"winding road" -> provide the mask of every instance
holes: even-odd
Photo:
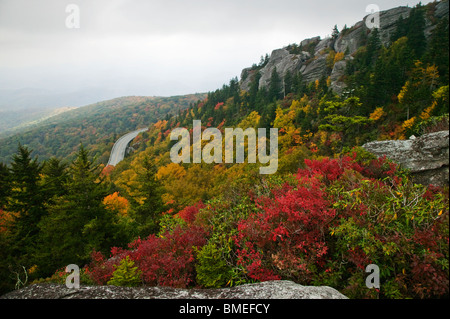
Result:
[[[108,165],[116,166],[119,162],[123,160],[125,156],[125,152],[128,145],[139,133],[143,132],[148,130],[148,128],[144,128],[126,134],[120,137],[115,143],[112,148],[109,160],[107,164]]]

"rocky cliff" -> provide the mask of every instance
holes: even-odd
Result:
[[[338,35],[333,38],[329,37],[324,39],[317,37],[306,39],[300,42],[298,46],[299,50],[291,50],[291,46],[286,47],[274,50],[271,54],[268,62],[261,67],[257,67],[247,68],[242,71],[240,84],[242,90],[248,91],[252,80],[256,72],[260,72],[261,76],[259,83],[259,88],[268,87],[272,72],[275,67],[282,79],[289,72],[293,74],[301,72],[306,82],[312,82],[324,77],[330,77],[331,87],[337,94],[341,94],[345,90],[345,85],[342,80],[345,70],[347,61],[353,59],[352,55],[360,48],[365,45],[366,40],[372,31],[367,27],[366,22],[368,15],[358,22],[350,28],[341,31]],[[391,36],[396,30],[396,23],[400,17],[406,18],[410,15],[411,8],[407,7],[398,7],[392,9],[380,12],[380,25],[378,30],[381,42],[385,46],[389,45]],[[446,0],[438,3],[435,8],[434,13],[434,17],[427,16],[425,33],[426,37],[429,37],[436,24],[433,20],[438,20],[449,15],[449,2]],[[337,53],[341,52],[345,53],[344,59],[336,63],[331,68],[327,65],[326,60],[329,54]]]
[[[423,135],[418,138],[411,138],[407,140],[376,141],[364,144],[362,147],[368,151],[379,157],[386,155],[390,159],[404,167],[410,170],[415,181],[420,184],[440,186],[448,185],[449,181],[449,131],[441,131]]]

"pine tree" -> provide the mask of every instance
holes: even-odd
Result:
[[[276,67],[274,67],[271,76],[270,83],[268,91],[268,101],[273,102],[281,98],[282,98],[282,81],[277,71]]]
[[[366,111],[370,112],[378,105],[383,105],[390,101],[391,97],[398,94],[398,93],[404,84],[408,76],[407,72],[410,70],[413,65],[413,55],[407,43],[408,39],[405,37],[399,39],[388,48],[382,48],[379,56],[376,62],[373,74],[370,78],[370,82],[368,88],[367,98],[363,100],[364,107]],[[364,115],[368,116],[367,112]]]
[[[118,266],[114,266],[115,270],[113,274],[111,279],[108,281],[108,285],[122,286],[133,287],[137,286],[141,284],[141,272],[135,264],[133,260],[127,256],[121,260]]]
[[[142,204],[134,202],[132,206],[133,206],[132,216],[138,225],[138,232],[142,238],[159,231],[159,222],[164,206],[161,198],[162,190],[160,183],[156,180],[156,166],[151,162],[150,158],[145,157],[142,164],[143,171],[139,173],[140,187],[136,191],[139,197],[145,198]]]
[[[19,145],[17,153],[13,155],[10,171],[11,177],[11,188],[9,200],[6,206],[6,210],[10,212],[14,212],[15,216],[11,230],[12,247],[14,256],[17,256],[17,263],[24,265],[31,265],[35,247],[35,243],[39,230],[37,224],[47,213],[44,207],[44,202],[43,189],[39,182],[42,169],[42,165],[38,162],[37,158],[32,159],[30,150],[26,147]]]
[[[400,15],[396,23],[396,29],[395,31],[390,38],[390,40],[392,43],[396,41],[402,37],[406,36],[408,32],[408,28],[407,19],[404,19],[402,15]]]
[[[449,22],[448,18],[442,18],[438,23],[433,31],[428,50],[425,57],[425,61],[438,67],[440,78],[441,83],[445,84],[449,82],[449,41],[448,43],[449,35],[449,30],[448,28]]]
[[[8,167],[4,164],[0,162],[0,210],[4,209],[4,206],[5,208],[7,202],[7,198],[10,192],[11,187],[10,182],[10,176]]]
[[[296,94],[301,97],[302,96],[303,96],[306,91],[306,85],[303,79],[303,76],[301,72],[299,72],[295,74],[292,81],[292,92]]]
[[[51,158],[44,163],[42,171],[42,184],[47,201],[51,201],[52,198],[64,195],[66,192],[66,187],[69,177],[67,170],[67,164],[63,163],[60,159],[55,158]]]
[[[255,72],[251,81],[249,91],[249,103],[251,108],[254,109],[256,108],[256,103],[257,95],[259,88],[259,81],[261,77],[261,75],[259,71],[258,71],[256,72]]]
[[[288,71],[289,72],[286,72],[284,79],[284,96],[288,95],[288,94],[293,92],[293,83],[294,79],[292,73]]]
[[[49,215],[41,220],[39,224],[40,231],[39,242],[39,260],[38,267],[42,273],[49,273],[59,267],[72,263],[82,265],[87,262],[90,254],[94,249],[103,253],[108,253],[111,247],[123,244],[118,238],[121,233],[114,215],[105,208],[103,201],[107,194],[98,166],[89,160],[87,151],[81,146],[76,158],[69,168],[69,178],[65,185],[66,193],[56,198],[48,207]]]
[[[365,59],[365,63],[367,68],[372,68],[374,65],[377,59],[382,45],[379,37],[379,33],[378,28],[374,28],[370,35],[366,49]]]
[[[12,255],[10,251],[11,244],[6,231],[0,231],[0,295],[8,291],[13,289],[13,282],[9,279],[10,271],[8,268]],[[7,203],[10,190],[10,176],[8,167],[2,163],[0,163],[0,220],[3,216],[4,212],[1,212],[4,210]]]
[[[426,49],[427,44],[426,39],[424,32],[425,26],[425,22],[424,13],[425,7],[419,3],[416,7],[412,9],[408,21],[408,30],[407,35],[408,41],[408,45],[413,52],[416,59],[420,59],[424,53]]]
[[[337,25],[335,25],[332,31],[332,35],[331,35],[333,40],[336,40],[337,39],[339,35],[339,31]]]

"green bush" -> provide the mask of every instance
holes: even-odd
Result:
[[[140,285],[141,281],[140,277],[141,275],[141,271],[137,269],[139,268],[134,266],[135,265],[134,261],[129,258],[127,255],[126,258],[123,258],[118,266],[114,266],[116,269],[113,274],[111,279],[106,283],[109,285],[121,286],[134,287]]]
[[[335,202],[334,207],[340,217],[330,229],[333,261],[329,263],[329,281],[335,279],[332,275],[340,274],[339,282],[334,282],[344,294],[351,298],[372,298],[377,296],[383,298],[432,298],[448,296],[449,261],[448,246],[448,197],[440,190],[415,184],[407,179],[402,179],[399,183],[383,184],[368,180],[360,180],[358,187],[350,187],[344,183],[344,177],[329,189],[339,200]],[[377,264],[380,269],[380,289],[376,291],[365,287],[365,267],[370,264]]]
[[[233,276],[233,273],[231,267],[227,265],[221,250],[217,248],[217,244],[211,242],[206,245],[202,247],[197,256],[198,262],[196,267],[197,277],[197,282],[201,285],[206,288],[217,288],[226,286],[229,283]]]

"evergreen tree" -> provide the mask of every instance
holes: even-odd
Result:
[[[306,85],[303,79],[303,76],[301,72],[297,72],[294,76],[292,82],[292,92],[296,94],[301,97],[305,94],[306,90]]]
[[[364,61],[367,68],[371,69],[374,65],[378,57],[380,49],[381,49],[382,45],[379,37],[379,33],[378,28],[374,28],[371,33],[368,42],[366,49],[366,52],[364,57],[365,61]]]
[[[6,231],[0,231],[0,295],[14,288],[13,281],[9,278],[10,270],[7,268],[10,262],[11,256],[10,248],[11,244]],[[2,163],[0,163],[0,219],[2,216],[2,211],[5,209],[10,191],[10,176],[8,167]]]
[[[388,48],[382,48],[374,69],[373,75],[371,75],[369,85],[366,85],[369,92],[365,94],[367,98],[363,100],[364,108],[367,112],[364,115],[371,111],[374,107],[385,104],[391,100],[392,96],[397,95],[404,84],[408,76],[408,70],[410,70],[413,64],[413,58],[412,53],[407,44],[408,39],[405,37],[399,39]]]
[[[252,80],[250,84],[249,93],[249,103],[251,108],[255,109],[256,105],[256,101],[257,95],[259,88],[259,81],[261,77],[261,75],[259,71],[258,71],[254,73]]]
[[[289,72],[286,72],[284,79],[284,96],[288,95],[288,94],[293,92],[293,83],[294,79],[292,73],[288,71]]]
[[[449,82],[449,41],[448,43],[449,35],[449,22],[448,18],[442,18],[438,23],[433,31],[428,50],[425,57],[425,61],[438,67],[439,74],[441,83],[445,84]]]
[[[151,234],[156,234],[159,230],[159,223],[164,207],[161,197],[162,193],[162,188],[156,178],[156,167],[147,156],[145,157],[142,165],[143,171],[139,173],[139,181],[140,187],[136,191],[139,197],[145,198],[142,204],[134,202],[133,205],[134,207],[132,216],[138,225],[138,232],[141,237],[146,237]]]
[[[408,30],[407,35],[408,41],[408,45],[414,54],[415,59],[420,59],[424,53],[427,45],[425,36],[424,32],[425,26],[425,20],[424,16],[425,12],[425,7],[419,3],[416,7],[412,9],[408,21]]]
[[[105,208],[102,202],[107,193],[97,165],[93,164],[88,158],[88,152],[81,146],[76,159],[69,168],[69,178],[65,186],[67,192],[53,201],[48,207],[49,215],[41,220],[39,224],[40,231],[39,242],[39,259],[38,268],[41,274],[49,274],[57,268],[73,263],[81,266],[88,261],[90,253],[94,250],[100,251],[105,254],[109,252],[111,247],[125,244],[121,239],[122,233],[114,215]]]
[[[38,224],[42,217],[46,215],[46,211],[44,207],[44,199],[42,186],[40,184],[40,174],[42,170],[42,165],[38,163],[37,158],[32,159],[31,156],[32,151],[20,144],[17,153],[13,155],[10,171],[11,183],[10,199],[5,210],[16,213],[11,229],[11,240],[12,250],[17,262],[22,265],[31,266],[35,247],[36,237],[39,231]]]
[[[390,40],[392,43],[403,37],[407,36],[408,30],[408,26],[407,19],[404,19],[402,15],[400,15],[396,23],[396,29],[395,31],[390,38]]]
[[[335,25],[332,31],[332,32],[331,36],[333,41],[334,41],[338,38],[339,34],[339,31],[337,25]]]
[[[4,209],[7,203],[7,198],[10,192],[11,187],[10,184],[10,176],[8,167],[4,164],[0,162],[0,210]]]
[[[277,71],[276,67],[274,67],[271,76],[268,92],[268,101],[273,102],[281,98],[282,98],[282,81]]]
[[[67,170],[67,164],[63,163],[60,159],[55,158],[51,158],[44,163],[42,171],[42,184],[45,195],[47,201],[51,201],[52,198],[64,195],[66,192],[66,187],[69,177]]]

